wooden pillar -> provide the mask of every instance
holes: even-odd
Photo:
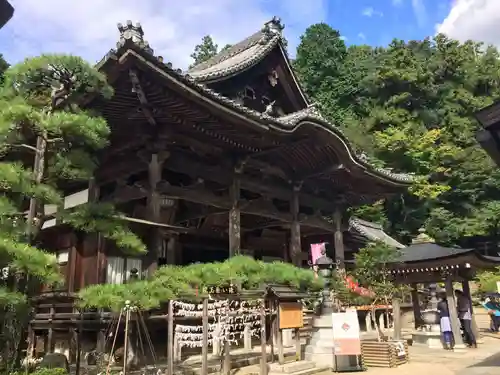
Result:
[[[201,375],[208,375],[208,354],[209,326],[208,303],[208,297],[203,299],[202,322],[202,368]]]
[[[419,296],[416,282],[411,285],[412,287],[411,294],[412,302],[414,317],[414,321],[415,329],[417,329],[421,324],[421,314]]]
[[[99,246],[101,239],[101,233],[89,233],[85,235],[83,243],[83,250],[82,269],[79,288],[81,288],[90,284],[99,284],[99,273],[100,273],[98,260],[99,252]],[[94,177],[89,179],[88,190],[88,203],[99,202],[100,198],[100,187],[98,186]],[[73,288],[76,288],[75,281],[73,281]],[[76,268],[76,262],[77,258],[75,256],[75,270]],[[78,253],[75,250],[75,255]]]
[[[290,236],[290,255],[292,264],[299,266],[301,265],[301,261],[300,257],[302,249],[301,244],[299,214],[300,206],[299,197],[301,186],[301,184],[294,184],[293,189],[292,198],[290,204],[290,211],[292,218]]]
[[[261,326],[260,334],[261,338],[261,350],[260,371],[260,375],[267,375],[267,353],[266,330],[266,317],[265,302],[265,298],[261,303],[261,314],[260,318]]]
[[[161,181],[163,160],[165,160],[164,156],[157,153],[152,153],[150,159],[148,167],[149,193],[147,201],[148,215],[148,219],[153,222],[159,223],[161,220],[161,195],[157,189],[157,184]],[[158,265],[158,257],[162,250],[163,244],[163,236],[159,227],[153,227],[151,230],[150,240],[148,246],[147,262],[146,262],[148,277],[151,277],[156,270]]]
[[[462,284],[462,289],[464,294],[467,298],[469,303],[469,307],[471,314],[471,324],[474,335],[476,338],[477,342],[480,338],[480,332],[475,319],[475,316],[473,308],[472,300],[471,296],[470,285],[468,280],[464,280],[461,284]]]
[[[174,375],[174,355],[175,357],[174,350],[174,301],[170,300],[168,305],[167,326],[167,375]],[[180,359],[180,354],[179,357]]]
[[[402,334],[402,329],[401,312],[400,299],[398,298],[394,298],[392,302],[393,310],[393,336],[394,340],[401,340]]]
[[[456,303],[454,295],[453,282],[451,276],[448,276],[445,283],[446,296],[447,300],[450,317],[451,325],[455,343],[454,348],[465,348],[462,337],[460,328],[460,324],[456,307]]]
[[[230,190],[230,197],[232,205],[229,214],[229,226],[228,230],[229,242],[229,257],[235,256],[240,254],[241,248],[241,223],[239,202],[240,198],[240,176],[242,171],[241,168],[236,168],[233,176],[233,180],[229,190]]]
[[[337,208],[334,213],[334,227],[335,229],[334,238],[335,258],[336,262],[340,268],[345,268],[345,255],[343,238],[342,225],[342,215],[341,210]]]
[[[176,234],[172,234],[170,238],[168,240],[166,248],[166,260],[167,264],[171,265],[175,265],[176,264],[176,260],[177,246],[178,237]]]

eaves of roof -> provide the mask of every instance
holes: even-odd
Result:
[[[389,170],[373,166],[362,156],[356,155],[349,142],[340,129],[327,121],[312,107],[278,118],[248,108],[224,96],[200,83],[189,74],[184,73],[179,69],[174,69],[171,63],[164,63],[155,55],[147,42],[133,38],[131,34],[122,34],[120,40],[117,44],[117,50],[111,49],[97,65],[98,69],[106,71],[111,66],[131,57],[159,74],[164,78],[193,94],[197,95],[207,101],[211,101],[213,105],[222,107],[231,115],[249,120],[253,124],[262,128],[269,129],[284,133],[293,133],[302,127],[319,128],[332,137],[342,146],[340,150],[349,162],[352,167],[362,170],[364,173],[398,186],[408,186],[414,181],[414,177],[409,174],[395,173]]]

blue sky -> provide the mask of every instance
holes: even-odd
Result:
[[[317,22],[326,22],[341,32],[348,44],[386,45],[395,37],[403,39],[420,39],[433,34],[438,30],[460,40],[473,39],[500,45],[500,34],[497,26],[500,22],[500,0],[209,0],[87,0],[78,2],[65,0],[10,0],[16,9],[14,17],[0,32],[0,50],[9,62],[14,63],[26,57],[44,53],[71,53],[80,55],[92,62],[98,61],[115,45],[118,38],[117,23],[129,20],[142,23],[146,38],[157,53],[181,68],[185,68],[190,62],[189,54],[204,35],[210,34],[219,45],[237,42],[261,28],[264,22],[276,15],[282,18],[292,54],[307,26]]]
[[[364,43],[372,45],[386,45],[395,37],[406,40],[411,39],[422,39],[427,36],[435,34],[435,25],[442,22],[449,12],[451,5],[451,0],[422,0],[417,2],[409,0],[381,0],[377,1],[369,0],[355,0],[351,1],[335,1],[331,3],[338,3],[342,5],[329,8],[326,22],[337,28],[350,44],[359,44]]]

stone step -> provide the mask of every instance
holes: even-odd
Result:
[[[281,364],[275,363],[270,365],[270,372],[276,373],[280,373],[289,374],[298,372],[314,368],[315,366],[314,362],[306,361],[302,360],[302,361],[291,362],[280,365]]]
[[[308,375],[326,372],[326,371],[331,370],[327,367],[315,367],[310,369],[309,369],[293,373],[293,375]],[[281,375],[284,373],[281,373],[269,372],[268,375]]]

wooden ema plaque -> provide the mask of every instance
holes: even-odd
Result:
[[[304,323],[303,322],[303,307],[301,302],[283,302],[279,304],[279,328],[283,329],[302,328]]]

